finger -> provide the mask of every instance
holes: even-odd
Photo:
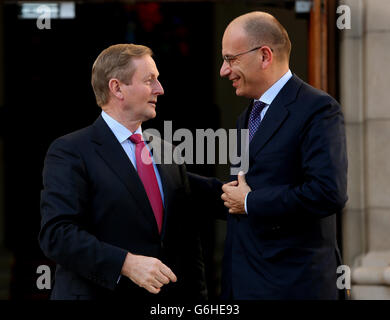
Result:
[[[153,294],[157,294],[162,290],[159,288],[157,288],[153,286],[149,285],[144,288],[149,292]]]
[[[222,191],[225,193],[229,193],[229,191],[233,188],[235,188],[235,186],[231,186],[227,184],[226,184],[222,186]]]
[[[167,277],[160,272],[160,273],[156,275],[156,276],[157,282],[158,280],[161,284],[165,285],[169,283],[171,281],[167,278],[169,277]]]
[[[221,195],[221,199],[225,201],[228,200],[228,195],[227,197],[226,193],[224,193]]]
[[[164,284],[161,282],[157,280],[159,279],[153,278],[148,281],[148,285],[150,285],[156,288],[161,288]]]
[[[236,209],[238,208],[236,208],[232,206],[231,208],[230,206],[229,213],[232,214],[236,214],[240,212]]]
[[[238,181],[239,185],[243,184],[247,184],[246,183],[245,175],[243,171],[240,171],[237,177],[238,177]]]
[[[227,183],[222,186],[222,190],[226,193],[226,190],[228,190],[234,187],[236,187],[240,184],[239,183],[236,179],[235,181],[233,181],[229,183]]]
[[[160,268],[160,272],[167,277],[170,281],[175,282],[177,281],[177,277],[176,276],[172,271],[170,268],[163,264],[162,265]]]
[[[232,181],[228,183],[224,184],[227,186],[237,186],[239,183],[239,181],[235,180],[233,181]]]
[[[225,201],[224,204],[225,207],[230,208],[231,206],[229,202]]]

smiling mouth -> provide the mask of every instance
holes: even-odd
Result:
[[[233,87],[234,86],[236,86],[237,82],[241,79],[239,78],[233,78],[235,79],[231,79]]]

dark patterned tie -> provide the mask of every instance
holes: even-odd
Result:
[[[263,102],[259,101],[254,101],[253,107],[251,112],[250,115],[248,124],[249,134],[249,141],[251,141],[259,126],[261,121],[261,119],[260,115],[262,110],[268,105]]]
[[[160,191],[157,180],[149,150],[143,148],[146,148],[146,146],[141,135],[139,134],[132,134],[129,139],[136,145],[136,149],[135,153],[136,157],[137,172],[143,184],[155,216],[158,227],[159,233],[161,233],[163,217],[163,205]]]

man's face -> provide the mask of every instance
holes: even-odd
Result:
[[[221,77],[228,77],[232,82],[233,87],[236,89],[236,95],[251,98],[259,98],[259,82],[261,82],[261,70],[259,67],[259,51],[255,50],[239,56],[228,62],[224,60],[220,70]],[[249,46],[244,30],[236,25],[234,26],[229,26],[225,32],[222,41],[222,56],[232,56],[254,49]]]
[[[121,83],[121,89],[124,96],[124,103],[125,111],[129,112],[133,120],[141,121],[143,122],[153,118],[156,116],[156,105],[158,96],[164,94],[164,91],[158,79],[159,73],[155,63],[151,56],[147,55],[133,59],[133,63],[135,70],[131,81],[128,85]]]

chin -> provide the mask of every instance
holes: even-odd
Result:
[[[245,96],[245,92],[244,94],[243,90],[240,90],[240,88],[237,88],[236,91],[236,95],[239,96]]]
[[[252,99],[253,97],[249,92],[239,88],[237,88],[236,91],[236,96],[244,97],[247,98]]]
[[[155,110],[152,111],[147,115],[148,119],[154,119],[156,116],[157,115]]]

